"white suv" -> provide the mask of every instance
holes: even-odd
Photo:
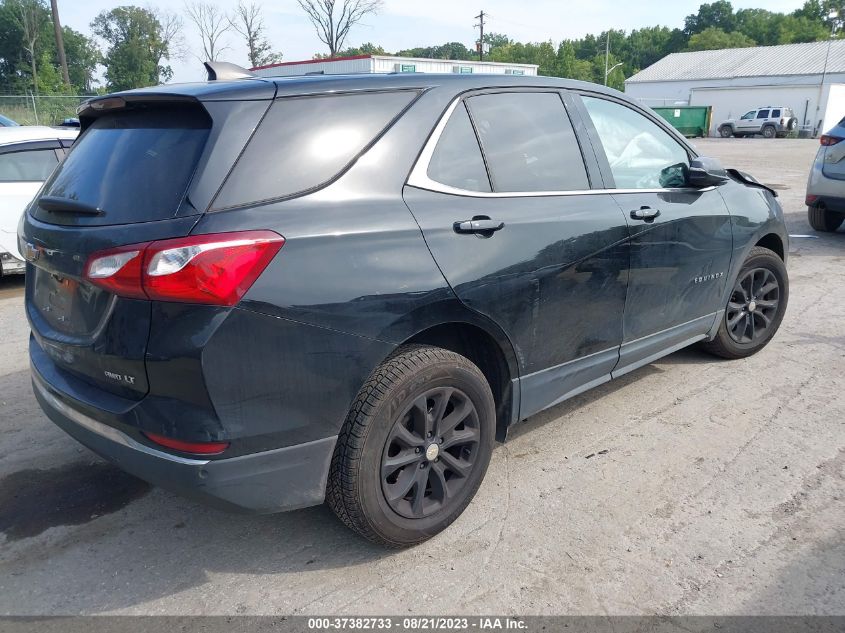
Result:
[[[785,106],[766,106],[747,112],[738,119],[730,119],[721,123],[718,129],[720,136],[725,138],[733,136],[738,137],[749,136],[760,134],[766,138],[784,137],[797,128],[798,121],[791,109]]]
[[[79,133],[79,129],[35,126],[0,127],[0,275],[25,272],[25,264],[17,244],[17,224],[25,208],[60,161]]]

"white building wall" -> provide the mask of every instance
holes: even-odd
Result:
[[[301,76],[308,73],[343,74],[365,73],[373,72],[373,58],[362,58],[358,59],[315,61],[284,63],[258,69],[253,71],[256,75],[264,77],[295,76]]]
[[[292,76],[300,76],[309,73],[342,74],[357,73],[380,73],[403,72],[402,67],[415,69],[404,72],[431,73],[459,73],[462,68],[465,73],[476,74],[509,74],[531,76],[536,76],[538,67],[534,65],[454,60],[441,60],[422,58],[410,58],[387,56],[374,56],[370,58],[326,60],[282,63],[255,70],[255,74],[265,77]]]
[[[522,64],[509,64],[490,62],[483,62],[468,60],[440,60],[424,58],[409,58],[386,56],[378,56],[373,58],[375,65],[374,72],[381,73],[400,72],[402,66],[414,66],[416,72],[427,73],[457,73],[461,69],[471,69],[473,74],[521,74],[527,76],[536,76],[538,67],[534,65]]]
[[[845,97],[837,88],[833,92],[837,99],[830,100],[831,84],[845,83],[845,74],[834,74],[825,76],[825,84],[821,85],[821,76],[810,75],[782,77],[772,77],[656,82],[633,82],[625,84],[625,92],[645,105],[653,107],[667,105],[709,105],[713,108],[711,134],[715,134],[720,122],[730,118],[737,118],[749,110],[768,105],[781,105],[790,107],[799,121],[799,125],[814,129],[821,124],[821,129],[826,129],[827,123],[839,110],[839,105]],[[828,102],[834,105],[828,113]]]

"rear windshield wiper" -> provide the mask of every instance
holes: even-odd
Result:
[[[41,196],[38,200],[38,206],[49,212],[66,213],[85,215],[102,215],[104,212],[100,209],[71,199],[51,196]]]

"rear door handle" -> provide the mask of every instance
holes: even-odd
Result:
[[[492,220],[487,216],[475,216],[470,220],[458,221],[453,224],[454,231],[459,234],[475,234],[489,237],[495,232],[501,230],[505,226],[504,222],[497,222]]]
[[[651,222],[660,215],[660,211],[647,206],[642,206],[641,208],[630,212],[630,218],[637,220],[643,220],[647,222]]]

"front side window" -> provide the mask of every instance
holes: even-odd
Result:
[[[754,119],[755,115],[756,115],[756,111],[750,111],[742,115],[741,119],[744,120],[749,120]]]
[[[689,166],[689,157],[685,148],[662,128],[642,114],[624,105],[608,100],[591,97],[582,97],[606,155],[617,188],[630,189],[646,189],[684,186],[686,179],[686,171]]]
[[[464,190],[483,192],[491,192],[490,182],[473,127],[464,104],[460,103],[451,116],[436,146],[427,170],[429,178],[437,182]]]
[[[589,189],[589,182],[580,147],[560,96],[556,93],[538,93],[509,93],[487,94],[468,98],[467,103],[485,156],[494,192],[566,191]]]
[[[307,97],[288,97],[277,99],[270,108],[223,187],[214,204],[215,210],[294,196],[326,184],[344,170],[419,94],[415,91],[353,93]]]
[[[46,180],[58,164],[58,159],[53,149],[40,149],[11,152],[0,154],[0,182],[40,182]]]
[[[756,119],[765,119],[769,118],[769,110],[760,110],[757,115]]]

